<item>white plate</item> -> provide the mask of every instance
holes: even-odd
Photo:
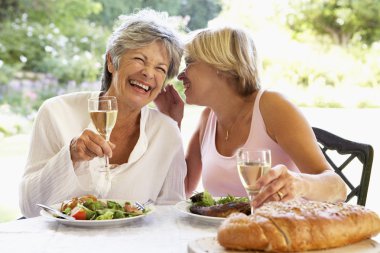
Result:
[[[203,237],[205,238],[200,238],[193,241],[188,244],[188,253],[242,253],[242,251],[227,250],[220,245],[217,241],[215,237]],[[360,242],[343,247],[325,250],[307,251],[313,253],[380,253],[380,244],[374,240],[368,239]],[[258,253],[263,251],[244,251],[244,253]]]
[[[181,212],[186,214],[190,216],[201,220],[215,222],[220,222],[224,220],[225,220],[225,218],[219,217],[215,217],[207,216],[196,214],[190,212],[191,201],[180,201],[182,202],[178,202],[175,206],[175,208]]]
[[[53,220],[65,225],[79,227],[108,227],[121,226],[127,223],[143,218],[148,215],[152,213],[155,209],[153,205],[150,205],[147,207],[150,211],[146,213],[138,216],[123,218],[119,219],[105,220],[68,220],[55,217],[49,213],[42,209],[41,208],[40,215],[47,218],[51,220]],[[61,203],[52,205],[50,206],[52,207],[59,210],[61,206]],[[115,201],[123,205],[126,201],[124,200],[113,200],[111,201]],[[100,199],[103,201],[108,201],[105,199]],[[132,203],[134,202],[132,201],[128,201]]]

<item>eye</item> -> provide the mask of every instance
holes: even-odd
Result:
[[[161,67],[157,67],[157,69],[161,72],[166,75],[167,72],[165,68]]]
[[[145,62],[143,58],[139,57],[134,57],[134,59],[143,63]]]
[[[188,57],[185,58],[185,64],[187,68],[190,64],[194,63],[194,60],[192,58]]]

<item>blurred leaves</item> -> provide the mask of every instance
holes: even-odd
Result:
[[[184,28],[188,19],[180,18],[181,14],[191,17],[194,28],[199,28],[207,25],[208,20],[217,15],[221,9],[219,0],[203,0],[199,1],[175,0],[137,0],[133,1],[119,0],[108,1],[104,0],[1,0],[0,6],[0,105],[7,103],[14,112],[26,115],[33,113],[39,106],[44,99],[59,94],[62,90],[69,91],[74,86],[78,90],[85,87],[93,89],[95,85],[86,85],[99,81],[103,63],[105,46],[114,24],[119,15],[131,13],[139,9],[147,7],[167,12],[171,15],[178,16],[174,21],[179,22]],[[27,98],[25,94],[29,94],[30,88],[37,95],[32,101]],[[197,13],[206,5],[208,12],[201,15]],[[184,12],[182,8],[187,8],[189,12]]]
[[[120,0],[115,0],[111,1],[105,0],[97,0],[102,5],[102,9],[101,13],[91,15],[90,19],[102,25],[110,27],[114,24],[116,17],[122,14],[131,13],[139,9],[146,8],[150,8],[161,11],[165,11],[171,16],[180,16],[184,18],[187,17],[189,20],[187,27],[191,30],[202,28],[207,26],[208,21],[212,19],[218,15],[222,9],[222,4],[220,0],[162,0],[159,1],[155,0],[136,0],[132,1]]]
[[[181,2],[180,16],[189,16],[190,18],[189,22],[187,26],[190,30],[193,30],[201,28],[207,27],[208,20],[215,18],[222,10],[221,2],[218,0],[199,0],[197,1],[185,0]]]
[[[112,27],[118,16],[122,14],[131,13],[139,9],[148,7],[155,10],[164,11],[168,13],[169,15],[174,16],[178,15],[181,1],[177,0],[162,0],[158,1],[154,0],[136,0],[132,1],[120,0],[111,0],[113,1],[105,0],[98,0],[102,7],[101,13],[91,15],[90,20],[94,21],[98,24],[108,27],[112,28]]]
[[[287,17],[287,24],[296,36],[306,32],[313,32],[317,35],[322,36],[328,36],[334,43],[345,46],[351,43],[363,43],[369,46],[375,42],[380,40],[380,0],[359,0],[355,1],[351,0],[294,0],[289,2],[291,10]]]
[[[168,12],[174,23],[185,31],[206,27],[211,19],[211,24],[232,25],[238,24],[252,31],[258,48],[259,56],[263,56],[264,69],[263,86],[277,89],[287,94],[299,105],[337,107],[345,106],[368,107],[378,107],[380,99],[380,60],[380,0],[363,0],[359,1],[341,0],[213,0],[158,0],[112,0],[0,0],[0,106],[4,105],[16,114],[25,115],[31,119],[43,100],[56,95],[73,91],[98,89],[106,42],[119,15],[130,13],[145,7]],[[177,79],[170,80],[183,97],[183,85]]]
[[[100,0],[2,0],[0,4],[0,20],[1,24],[0,31],[0,70],[7,68],[7,73],[0,71],[0,87],[12,78],[13,71],[8,71],[13,68],[17,70],[37,72],[52,73],[58,78],[60,85],[72,79],[79,83],[84,80],[93,81],[99,77],[106,42],[115,21],[120,14],[130,13],[141,8],[148,7],[158,10],[166,11],[171,15],[186,15],[190,17],[192,28],[199,28],[207,25],[207,21],[218,14],[221,9],[219,0],[182,1],[178,0],[164,0],[160,1],[150,0],[137,0],[133,1],[117,0],[112,1]]]
[[[14,10],[2,20],[2,25],[0,31],[0,60],[3,64],[0,67],[9,69],[14,68],[18,70],[35,72],[54,73],[61,83],[71,80],[78,80],[76,81],[89,80],[93,81],[99,76],[93,72],[99,72],[106,38],[110,32],[91,23],[86,18],[91,14],[95,14],[101,12],[101,5],[91,0],[65,0],[61,1],[47,0],[26,0],[14,1],[8,0],[9,3],[4,4],[6,9]],[[80,65],[78,64],[72,64],[73,60],[84,57],[90,58],[91,64]],[[4,77],[4,73],[0,71],[0,86],[5,84],[12,76]],[[75,68],[82,68],[81,66],[85,67],[79,71]]]

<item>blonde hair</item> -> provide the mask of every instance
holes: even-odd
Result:
[[[211,65],[219,71],[231,76],[237,80],[238,87],[234,87],[241,96],[248,96],[260,88],[260,81],[257,63],[257,54],[255,45],[253,40],[249,33],[239,28],[223,27],[221,28],[209,28],[197,31],[190,35],[190,41],[185,46],[184,56],[187,61],[201,61]]]

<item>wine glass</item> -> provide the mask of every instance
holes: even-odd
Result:
[[[116,122],[118,109],[117,106],[117,101],[116,97],[112,96],[103,96],[99,97],[93,98],[88,99],[88,110],[93,123],[98,132],[107,142],[110,140],[110,136],[113,128]],[[105,166],[101,172],[106,172],[108,178],[110,171],[109,159],[107,155],[105,155]]]
[[[239,149],[237,155],[237,166],[240,179],[248,195],[251,206],[251,214],[255,213],[254,212],[254,208],[252,205],[255,196],[262,190],[256,187],[256,181],[270,170],[271,166],[271,150],[257,150],[243,149]]]

